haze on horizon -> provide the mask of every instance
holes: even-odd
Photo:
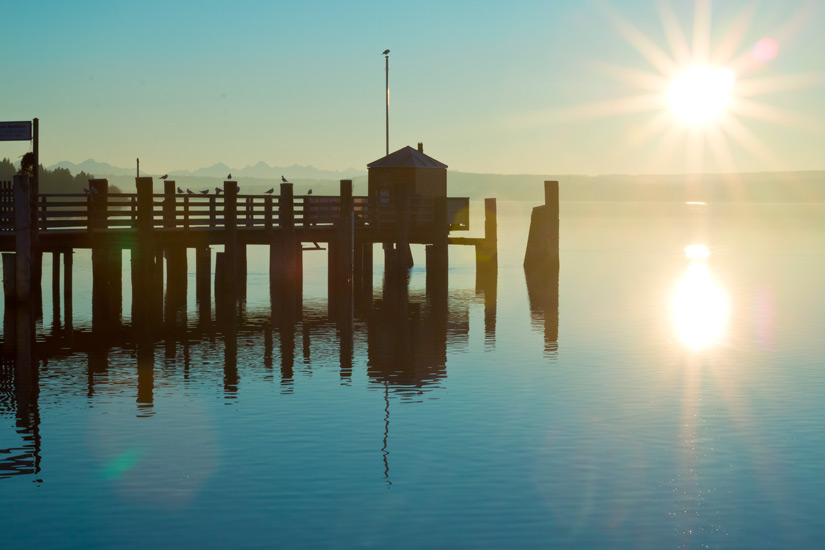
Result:
[[[577,174],[821,170],[825,136],[825,34],[825,9],[816,2],[763,3],[735,0],[723,2],[519,2],[422,2],[394,5],[376,2],[192,2],[79,2],[12,3],[3,12],[6,31],[0,37],[8,79],[0,104],[0,121],[41,119],[41,163],[93,159],[119,166],[133,166],[136,156],[147,173],[193,170],[220,162],[240,167],[264,161],[272,165],[310,165],[323,169],[359,168],[384,155],[384,48],[390,48],[390,150],[424,141],[425,151],[457,171],[490,173]],[[692,66],[723,68],[735,76],[731,96],[710,120],[689,121],[668,104],[668,93],[677,77]],[[4,141],[0,156],[16,160],[30,145]]]

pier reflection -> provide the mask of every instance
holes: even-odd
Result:
[[[156,324],[131,325],[128,319],[104,328],[99,323],[35,327],[35,317],[28,308],[6,308],[4,318],[0,378],[0,414],[14,415],[19,443],[0,450],[0,477],[39,473],[41,457],[39,399],[41,384],[45,383],[51,399],[85,399],[90,403],[133,402],[133,419],[158,416],[158,399],[172,399],[195,383],[217,383],[225,403],[236,402],[247,386],[273,380],[281,393],[296,393],[313,372],[336,364],[340,385],[351,385],[359,373],[365,373],[369,384],[381,387],[387,405],[378,413],[385,419],[385,440],[389,433],[389,401],[394,395],[406,400],[419,398],[424,392],[437,392],[446,376],[449,351],[465,350],[469,342],[471,308],[484,304],[483,329],[485,346],[495,346],[497,278],[478,278],[475,290],[448,293],[446,287],[410,290],[408,277],[387,281],[368,301],[362,296],[356,309],[331,308],[322,300],[302,301],[302,310],[289,322],[273,318],[271,309],[240,309],[234,323],[210,315],[210,305],[202,301],[188,314],[184,295],[166,296],[164,314]]]

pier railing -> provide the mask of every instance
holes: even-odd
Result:
[[[137,228],[137,193],[73,194],[50,193],[38,195],[35,214],[37,228],[41,232],[87,231]],[[224,195],[179,194],[175,195],[153,194],[152,199],[152,213],[153,227],[158,230],[184,230],[221,229],[225,227],[226,203]],[[354,222],[356,226],[379,230],[392,228],[399,220],[401,207],[408,209],[407,219],[412,231],[425,230],[435,222],[435,199],[431,197],[411,196],[406,205],[384,203],[375,197],[353,197]],[[236,203],[237,229],[277,229],[281,227],[280,210],[280,197],[276,195],[238,195]],[[293,197],[294,223],[296,227],[331,227],[341,219],[341,200],[339,196],[306,195]],[[447,202],[447,216],[450,229],[454,231],[469,231],[469,197],[448,197]],[[0,230],[13,230],[13,211],[10,201],[1,201],[9,207],[0,209]],[[11,191],[4,188],[0,192],[11,195]]]

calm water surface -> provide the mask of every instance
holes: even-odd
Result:
[[[91,338],[91,282],[88,253],[75,254],[74,338],[61,338],[47,291],[33,355],[39,376],[15,375],[14,314],[6,314],[0,384],[0,544],[4,548],[262,547],[525,548],[814,548],[825,539],[825,396],[822,332],[825,327],[825,230],[823,205],[562,204],[561,277],[527,283],[521,267],[531,204],[500,203],[498,285],[476,285],[472,250],[452,246],[448,302],[440,305],[427,298],[422,249],[410,277],[408,313],[403,320],[382,298],[379,264],[371,313],[356,314],[350,348],[346,331],[327,318],[325,253],[305,253],[304,318],[292,328],[270,329],[265,254],[252,248],[245,318],[233,337],[199,314],[194,297],[194,258],[190,258],[189,305],[177,329],[152,342],[136,342],[132,335]],[[44,290],[51,287],[49,256],[44,263]],[[124,322],[129,325],[129,287],[124,289]]]

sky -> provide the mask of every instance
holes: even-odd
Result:
[[[140,157],[142,172],[160,174],[224,163],[237,168],[263,161],[274,166],[309,165],[324,169],[362,168],[385,153],[385,59],[381,52],[390,48],[390,151],[423,141],[425,152],[457,171],[512,174],[686,173],[825,169],[825,2],[787,1],[498,1],[254,1],[232,0],[59,1],[17,2],[1,0],[0,66],[5,77],[0,96],[0,122],[39,118],[41,163],[95,159],[128,168]],[[678,75],[696,66],[728,71],[733,80],[720,113],[702,124],[680,119],[668,95]],[[31,147],[28,142],[0,142],[0,157],[18,158]]]

